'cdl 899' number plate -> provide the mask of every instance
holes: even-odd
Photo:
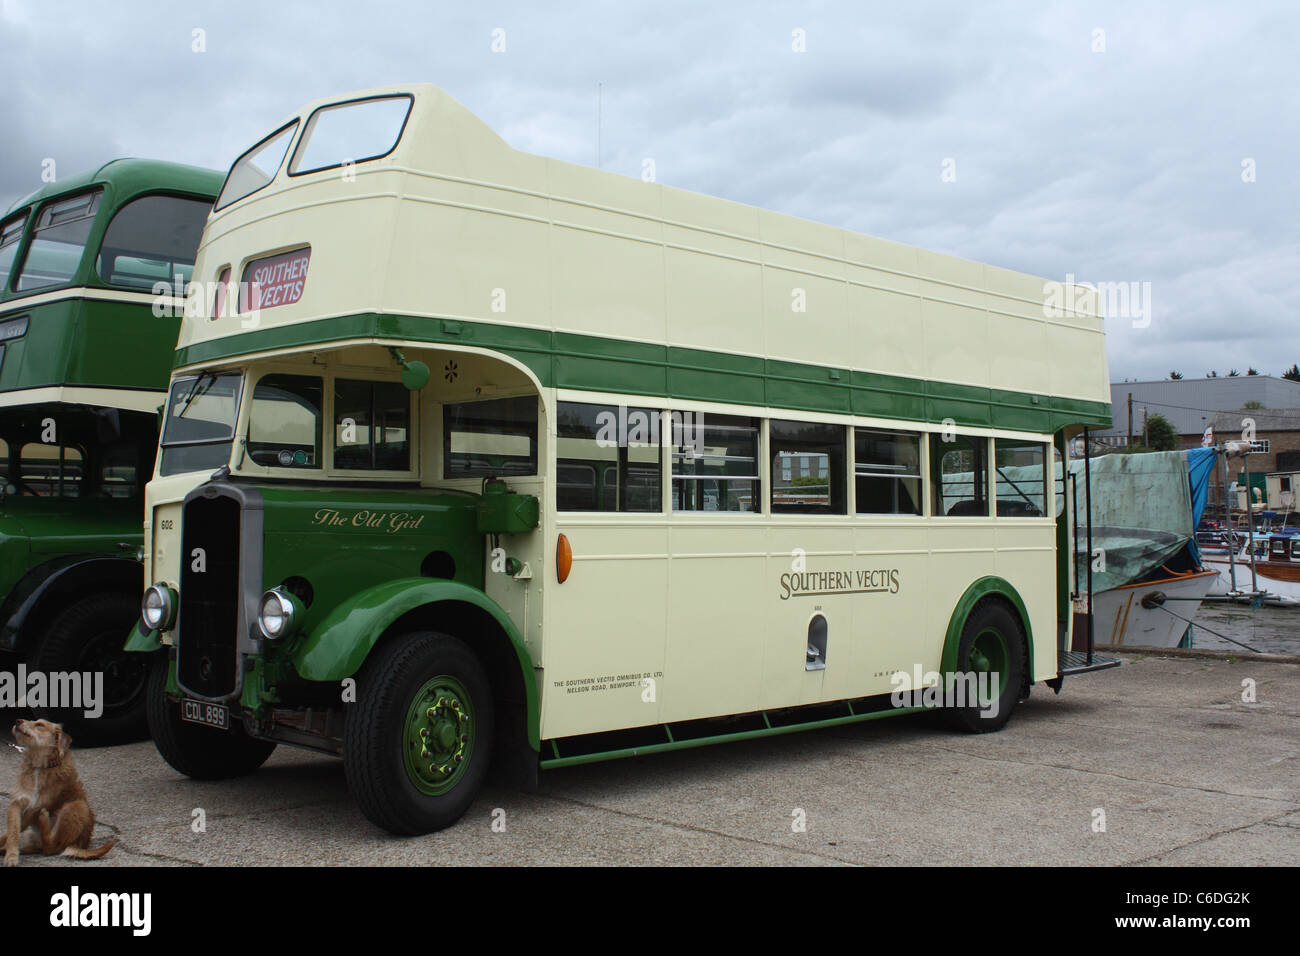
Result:
[[[229,710],[227,706],[188,699],[181,699],[181,716],[183,720],[225,730],[229,730]]]

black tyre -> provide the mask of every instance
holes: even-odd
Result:
[[[379,827],[397,835],[416,835],[444,828],[458,820],[472,803],[487,774],[494,732],[493,702],[488,678],[476,654],[460,639],[436,632],[418,631],[391,638],[373,652],[358,676],[356,702],[347,706],[343,756],[347,783],[364,816]]]
[[[171,767],[189,777],[201,780],[220,780],[246,775],[260,767],[275,749],[275,742],[250,737],[236,721],[230,732],[182,721],[178,703],[167,700],[166,689],[169,662],[166,652],[155,655],[151,665],[147,690],[147,708],[149,728],[158,752]]]
[[[46,673],[102,674],[102,712],[93,718],[84,714],[90,707],[32,707],[35,716],[61,724],[79,746],[143,740],[147,735],[146,691],[150,654],[123,650],[129,630],[139,615],[138,597],[121,593],[105,592],[85,596],[58,613],[35,642],[27,659],[28,668]]]
[[[945,716],[948,724],[958,730],[973,733],[982,733],[1000,730],[1010,718],[1012,712],[1024,693],[1027,671],[1027,649],[1024,633],[1016,614],[1002,602],[986,601],[974,609],[965,622],[959,643],[956,666],[957,675],[974,677],[965,684],[957,683],[954,694],[945,689]]]

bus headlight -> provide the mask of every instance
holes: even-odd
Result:
[[[280,639],[293,633],[294,627],[301,616],[302,606],[295,596],[279,588],[275,588],[266,592],[262,597],[258,617],[258,627],[265,638],[273,640]]]
[[[141,618],[148,630],[163,630],[170,629],[175,621],[177,598],[176,592],[163,583],[155,583],[145,591],[141,607]]]

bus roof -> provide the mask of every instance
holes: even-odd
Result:
[[[119,201],[144,191],[170,191],[214,197],[220,188],[223,175],[216,171],[187,165],[149,159],[119,158],[110,161],[95,169],[81,172],[49,183],[14,203],[6,214],[49,198],[73,192],[91,185],[111,184]]]
[[[287,251],[311,247],[303,288],[257,317],[185,318],[178,344],[177,367],[190,367],[273,348],[369,337],[513,348],[545,385],[850,412],[905,402],[927,421],[999,419],[1026,427],[1109,423],[1110,394],[1103,327],[1095,292],[652,182],[516,151],[467,109],[436,86],[415,83],[319,99],[285,120],[294,129],[273,179],[214,212],[205,231],[194,276],[209,283],[228,266],[236,282],[250,265],[282,261]],[[291,172],[315,109],[404,93],[413,101],[396,146],[373,159],[350,164],[341,151],[335,165]]]

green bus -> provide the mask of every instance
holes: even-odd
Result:
[[[80,743],[119,741],[145,732],[143,685],[146,668],[140,657],[124,653],[121,642],[137,614],[141,575],[143,488],[153,470],[159,407],[163,402],[184,299],[202,228],[222,180],[217,172],[159,161],[119,159],[87,172],[53,182],[16,203],[0,221],[0,652],[9,671],[44,674],[44,691],[33,690],[26,701],[38,715],[61,722]],[[81,686],[84,700],[64,700],[54,690]],[[55,680],[51,675],[85,675],[90,680]]]

